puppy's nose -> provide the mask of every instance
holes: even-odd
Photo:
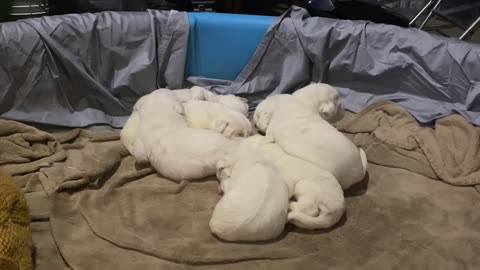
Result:
[[[265,132],[261,130],[257,127],[256,129],[258,134],[265,136]]]
[[[225,195],[224,194],[223,190],[220,184],[217,189],[217,194],[221,196]]]

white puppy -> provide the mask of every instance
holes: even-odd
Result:
[[[296,201],[290,203],[289,208],[288,221],[298,227],[310,230],[330,228],[340,220],[345,211],[345,203],[343,191],[336,178],[330,173],[324,170],[319,170],[315,176],[310,178],[305,178],[299,181],[295,186],[295,197]]]
[[[306,106],[313,111],[320,113],[323,119],[331,123],[338,121],[342,119],[344,115],[344,110],[343,106],[340,101],[338,92],[335,88],[330,85],[322,83],[313,83],[296,91],[292,95],[298,99]]]
[[[171,91],[163,88],[153,91],[152,93],[142,96],[136,103],[133,108],[132,113],[126,122],[120,134],[121,140],[123,144],[129,152],[129,153],[135,157],[137,161],[142,162],[148,161],[148,159],[146,151],[142,140],[137,141],[137,137],[140,121],[139,108],[143,108],[154,100],[158,100],[153,96],[166,92]],[[153,108],[162,108],[172,106],[172,108],[182,114],[183,114],[183,108],[181,105],[179,106],[178,102],[174,100],[164,99],[160,98],[157,102],[158,102],[157,107],[154,107],[150,104],[149,106]]]
[[[276,168],[269,163],[264,161],[254,150],[246,154],[229,154],[219,161],[217,175],[221,183],[221,188],[224,194],[215,208],[209,224],[212,233],[222,239],[229,241],[261,241],[274,239],[281,234],[287,221],[288,205],[288,189],[285,183],[286,181]],[[245,153],[245,148],[240,151]]]
[[[225,105],[224,104],[198,100],[195,100],[184,103],[184,108],[185,118],[189,126],[189,127],[196,128],[209,129],[217,132],[227,137],[248,137],[252,132],[252,125],[248,119],[241,113]]]
[[[183,89],[171,90],[176,95],[180,102],[187,102],[193,100],[201,100],[223,104],[245,115],[245,117],[248,113],[248,108],[247,100],[243,98],[233,95],[218,95],[201,87],[195,86],[190,89]]]
[[[146,154],[151,164],[159,173],[168,178],[175,180],[191,180],[203,178],[208,176],[215,175],[217,161],[227,152],[231,150],[237,143],[234,142],[215,132],[208,130],[189,128],[184,118],[182,105],[171,91],[162,89],[149,94],[149,96],[141,99],[138,105],[137,112],[139,116],[139,124],[133,152],[136,153],[136,148],[138,148]]]
[[[296,202],[290,202],[290,211],[288,215],[288,221],[298,227],[311,230],[329,228],[338,222],[345,212],[345,203],[343,191],[336,178],[330,173],[320,168],[314,164],[288,154],[283,151],[279,145],[270,141],[266,137],[259,135],[255,135],[246,139],[241,143],[241,147],[248,147],[255,148],[265,159],[273,164],[288,181],[289,192],[289,196],[295,196]]]
[[[256,110],[254,117],[255,124],[260,131],[265,132],[268,139],[278,143],[281,148],[289,154],[313,163],[325,170],[333,174],[338,180],[344,190],[363,179],[366,173],[367,160],[364,151],[355,146],[352,142],[334,127],[323,119],[318,113],[314,113],[291,95],[276,95],[268,98],[260,103]],[[266,105],[261,104],[265,102]]]
[[[265,133],[277,105],[277,100],[285,98],[289,98],[293,96],[286,94],[279,94],[277,95],[273,95],[268,97],[259,103],[256,108],[254,112],[253,118],[253,122],[259,132]]]

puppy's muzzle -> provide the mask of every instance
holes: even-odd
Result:
[[[258,134],[265,136],[265,132],[261,131],[258,127],[256,123],[254,123],[254,126]]]

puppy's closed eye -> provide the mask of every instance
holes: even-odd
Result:
[[[243,137],[245,136],[243,132],[241,131],[237,131],[239,130],[235,131],[232,133],[232,137]]]

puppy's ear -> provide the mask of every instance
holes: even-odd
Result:
[[[214,130],[219,133],[223,133],[229,124],[229,122],[225,120],[216,120],[214,126]]]
[[[238,130],[236,130],[230,135],[233,137],[244,137],[248,135],[245,135],[242,131]]]

